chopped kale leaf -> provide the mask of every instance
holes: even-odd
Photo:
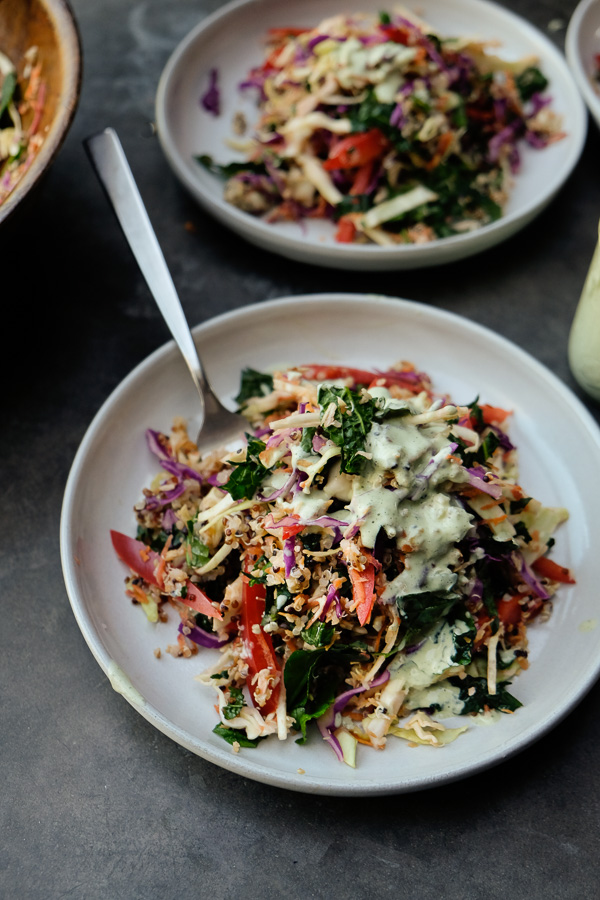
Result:
[[[527,68],[519,75],[515,79],[517,88],[523,101],[529,100],[535,93],[539,93],[545,90],[548,85],[548,80],[537,67],[532,66]]]
[[[247,748],[256,748],[261,740],[264,740],[265,738],[258,737],[252,740],[248,739],[244,731],[232,728],[228,728],[222,724],[218,724],[212,731],[232,745],[238,743],[240,747]]]
[[[209,561],[211,556],[209,548],[194,534],[193,527],[193,520],[188,520],[187,525],[188,534],[187,537],[185,554],[187,563],[194,568],[198,568],[205,565]]]
[[[242,372],[240,390],[238,394],[234,399],[240,408],[246,405],[248,400],[253,397],[258,397],[265,396],[273,390],[273,379],[272,375],[255,370],[251,368],[245,368]]]
[[[229,701],[223,708],[223,714],[226,719],[229,720],[237,717],[241,711],[244,705],[244,699],[242,689],[230,686],[229,691]]]
[[[488,694],[487,678],[475,677],[468,675],[461,679],[457,677],[449,679],[451,683],[460,689],[459,699],[464,703],[462,715],[484,711],[484,707],[495,710],[513,712],[523,704],[505,689],[511,683],[498,684],[495,694]]]
[[[245,162],[234,162],[224,165],[216,164],[210,155],[200,155],[195,157],[196,161],[202,166],[213,174],[217,175],[224,178],[228,178],[241,173],[268,174],[264,163],[247,161]]]
[[[247,457],[245,461],[232,463],[235,467],[227,483],[222,486],[235,500],[252,499],[256,491],[270,470],[262,464],[258,458],[259,454],[265,449],[266,444],[246,433],[247,442]]]
[[[360,394],[347,388],[327,387],[321,385],[319,389],[318,402],[325,412],[333,402],[337,409],[333,423],[323,427],[324,434],[341,449],[341,471],[350,474],[360,474],[365,461],[364,452],[366,438],[370,430],[376,409],[376,403],[374,399],[362,404]]]

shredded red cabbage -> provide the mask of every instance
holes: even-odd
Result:
[[[290,577],[292,570],[296,563],[295,556],[295,537],[290,537],[284,541],[283,552],[286,578]]]
[[[166,492],[162,498],[155,495],[146,498],[145,508],[149,510],[159,509],[169,504],[175,499],[183,494],[186,489],[185,484],[180,483],[171,490]]]
[[[161,460],[170,458],[171,455],[162,443],[160,439],[164,436],[159,432],[151,429],[147,429],[145,435],[148,447],[152,453],[158,457]]]
[[[540,599],[544,600],[549,599],[550,595],[548,593],[543,587],[540,582],[525,561],[522,555],[514,553],[518,557],[519,569],[522,578],[530,586]]]
[[[218,74],[217,69],[212,68],[209,73],[209,86],[207,90],[200,99],[200,103],[205,110],[215,116],[220,115],[220,93],[218,85]]]
[[[479,466],[470,468],[466,468],[466,470],[469,475],[469,482],[472,486],[496,499],[500,499],[502,496],[502,488],[500,484],[490,483],[484,480],[485,470]]]
[[[296,470],[294,470],[283,486],[266,497],[259,494],[257,498],[263,502],[270,502],[281,496],[285,496],[293,487],[298,479],[300,473]]]
[[[336,715],[342,711],[351,697],[366,691],[380,686],[389,680],[390,676],[389,672],[385,671],[368,685],[364,685],[357,688],[351,689],[338,696],[326,713],[317,720],[317,724],[324,740],[328,742],[340,760],[343,761],[343,753],[339,742],[334,733]]]
[[[221,638],[196,626],[194,627],[185,626],[182,621],[177,630],[186,637],[190,638],[194,643],[207,648],[218,648],[229,642],[230,637]]]

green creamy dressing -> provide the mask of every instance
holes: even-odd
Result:
[[[459,698],[460,690],[457,686],[446,683],[432,685],[424,689],[411,691],[405,705],[410,710],[425,709],[436,707],[435,718],[446,718],[461,715],[465,704]]]
[[[420,647],[412,653],[400,652],[395,656],[389,666],[390,677],[391,681],[398,679],[402,682],[404,689],[420,689],[427,688],[442,677],[448,670],[455,666],[454,657],[456,651],[455,638],[469,630],[469,626],[464,622],[459,620],[452,623],[445,621],[438,624],[425,639]]]
[[[400,596],[427,591],[446,592],[454,587],[457,578],[452,569],[461,558],[454,544],[464,538],[471,525],[471,516],[452,495],[439,490],[440,485],[448,481],[457,483],[464,482],[467,477],[462,466],[449,457],[452,451],[446,422],[437,422],[416,426],[404,417],[393,418],[374,424],[366,440],[366,450],[370,457],[363,474],[354,480],[350,508],[362,522],[361,538],[365,547],[372,548],[381,527],[389,537],[396,537],[398,546],[410,545],[413,549],[406,553],[405,568],[387,587],[382,596],[383,601],[391,601]],[[412,413],[422,412],[417,399],[411,403],[386,399],[387,390],[379,389],[378,395],[384,397],[386,409],[409,408]],[[391,490],[382,483],[392,475],[398,488]]]
[[[311,483],[304,490],[296,492],[286,506],[304,521],[328,514],[333,499],[344,502],[346,506],[334,514],[342,523],[360,522],[361,542],[371,550],[381,529],[401,547],[409,544],[413,551],[406,552],[405,569],[386,587],[381,600],[391,602],[402,595],[426,592],[448,592],[454,587],[458,576],[451,570],[461,559],[454,545],[464,538],[471,525],[471,514],[462,507],[452,494],[441,490],[440,486],[448,482],[463,483],[468,477],[462,466],[450,457],[452,452],[448,424],[442,420],[413,425],[406,411],[413,415],[426,412],[425,396],[412,398],[408,401],[392,399],[387,388],[373,388],[370,393],[379,400],[390,417],[381,422],[374,422],[365,440],[365,464],[361,476],[340,475],[338,449],[332,446],[323,456],[302,450],[299,444],[292,446],[292,466],[296,467],[300,458],[310,465],[306,475],[313,476],[333,460],[326,483],[317,487]],[[275,486],[279,481],[272,475],[270,481]]]

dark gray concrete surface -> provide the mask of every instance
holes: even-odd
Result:
[[[2,321],[0,428],[0,597],[2,608],[0,631],[0,897],[12,900],[53,900],[57,898],[221,898],[396,897],[459,900],[498,898],[596,898],[599,893],[600,687],[596,686],[564,723],[519,756],[471,779],[425,793],[378,799],[312,798],[249,782],[201,760],[157,732],[112,689],[87,648],[71,611],[61,575],[58,536],[61,499],[72,458],[91,418],[125,374],[167,339],[167,331],[142,281],[82,150],[82,138],[110,124],[118,129],[192,324],[219,312],[277,296],[327,290],[371,291],[408,297],[459,313],[494,329],[525,348],[574,388],[565,353],[568,331],[593,249],[600,206],[600,136],[592,123],[580,165],[553,204],[516,238],[476,258],[430,271],[375,275],[318,269],[286,261],[247,245],[207,217],[186,195],[169,171],[151,127],[156,81],[172,48],[197,21],[220,5],[216,0],[73,0],[84,44],[84,88],[74,126],[32,210],[0,232]],[[551,20],[568,21],[574,0],[512,0],[507,4],[546,31]],[[551,34],[562,48],[565,28]],[[599,407],[583,398],[596,418]]]

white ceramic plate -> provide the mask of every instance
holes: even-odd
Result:
[[[483,250],[509,237],[536,216],[558,191],[577,162],[585,139],[587,117],[583,102],[563,57],[547,38],[527,22],[497,5],[481,0],[408,0],[407,5],[446,35],[473,35],[501,41],[501,55],[510,60],[536,54],[549,81],[555,109],[562,115],[567,137],[542,151],[524,147],[522,167],[503,218],[475,232],[450,237],[427,244],[388,248],[372,245],[346,245],[335,242],[333,224],[322,220],[269,224],[239,210],[223,201],[223,181],[207,172],[193,159],[196,154],[208,154],[221,163],[241,158],[226,146],[234,113],[241,109],[251,124],[258,118],[251,91],[244,95],[237,89],[251,67],[262,62],[266,28],[283,25],[314,26],[328,15],[358,10],[377,14],[383,5],[376,0],[288,0],[284,6],[279,0],[237,0],[201,22],[175,49],[160,79],[156,103],[156,120],[161,145],[175,174],[194,197],[209,213],[254,244],[299,261],[348,269],[388,270],[428,266],[456,260]],[[199,100],[208,86],[208,74],[213,67],[218,70],[222,101],[221,115],[217,118],[202,109]]]
[[[125,568],[112,552],[109,529],[135,534],[133,506],[158,468],[143,439],[146,427],[168,430],[175,415],[188,416],[192,435],[198,425],[195,389],[173,342],[164,346],[136,368],[112,394],[93,421],[76,456],[66,489],[61,526],[61,550],[65,582],[76,618],[93,655],[124,697],[157,728],[201,757],[249,778],[298,791],[339,794],[375,794],[413,790],[464,777],[516,753],[551,728],[578,702],[600,673],[600,628],[591,627],[598,615],[596,558],[600,532],[594,483],[589,480],[600,464],[600,432],[588,412],[556,377],[520,349],[489,331],[452,314],[407,301],[366,295],[325,294],[270,301],[221,316],[195,330],[196,341],[216,390],[226,401],[236,393],[241,368],[310,362],[347,362],[359,367],[382,367],[407,357],[431,374],[438,389],[447,389],[458,402],[470,402],[478,392],[484,401],[515,410],[512,434],[521,452],[523,486],[547,505],[567,505],[572,517],[557,535],[555,559],[575,570],[578,586],[561,588],[550,622],[531,627],[531,668],[515,681],[513,690],[525,706],[491,727],[472,727],[454,743],[441,749],[416,748],[391,737],[383,754],[360,746],[356,771],[340,763],[315,729],[306,747],[270,738],[255,749],[236,753],[211,731],[216,721],[213,692],[194,680],[194,676],[217,658],[212,650],[189,660],[153,656],[154,649],[174,642],[177,633],[174,613],[168,624],[152,626],[124,595]]]
[[[565,50],[568,62],[580,90],[591,114],[600,128],[600,85],[595,79],[595,57],[600,51],[600,0],[582,0],[576,8],[570,20],[565,43]]]

